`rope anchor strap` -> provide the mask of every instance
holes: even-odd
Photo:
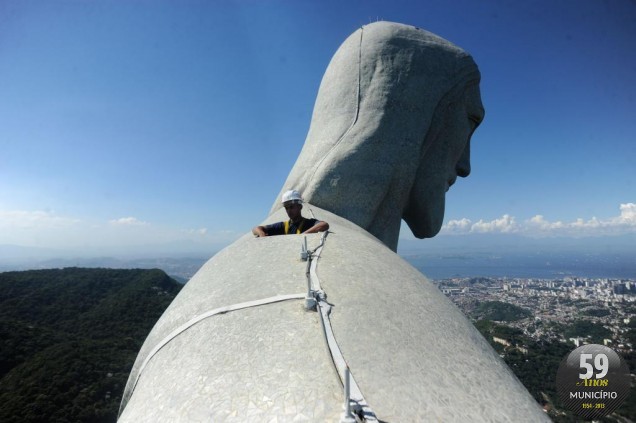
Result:
[[[166,345],[182,333],[203,320],[213,316],[229,312],[278,302],[305,298],[305,293],[292,294],[279,295],[262,299],[245,302],[217,308],[196,316],[191,319],[174,330],[160,341],[149,353],[139,368],[130,395],[134,391],[143,371],[154,356]]]
[[[335,367],[345,390],[345,401],[344,405],[345,411],[341,416],[340,423],[352,423],[357,421],[354,412],[362,416],[363,421],[370,423],[378,421],[374,411],[370,408],[360,390],[346,362],[334,335],[330,320],[331,307],[326,300],[327,294],[322,288],[317,273],[317,263],[325,243],[328,232],[325,232],[322,237],[320,245],[310,254],[308,267],[309,267],[308,277],[310,290],[316,302],[316,309],[320,316],[323,333]]]

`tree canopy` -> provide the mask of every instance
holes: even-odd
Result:
[[[0,273],[0,335],[3,341],[0,345],[0,422],[114,422],[128,374],[143,341],[154,324],[182,287],[161,270],[132,270],[68,268]]]

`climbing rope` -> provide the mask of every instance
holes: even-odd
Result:
[[[306,294],[303,293],[299,294],[294,294],[280,295],[252,301],[245,302],[217,308],[196,316],[180,326],[164,338],[152,349],[143,362],[138,371],[131,391],[131,395],[135,388],[144,369],[155,355],[165,346],[179,335],[196,324],[207,318],[220,314],[257,306],[296,299],[304,299]]]
[[[325,338],[333,362],[338,375],[344,388],[345,396],[344,406],[345,410],[341,417],[341,423],[353,422],[357,420],[371,423],[378,422],[377,417],[366,401],[346,362],[334,335],[330,320],[331,306],[327,301],[327,295],[323,290],[316,272],[318,260],[323,249],[329,231],[322,233],[320,244],[312,251],[307,251],[307,268],[306,272],[308,293],[280,295],[231,305],[217,308],[196,316],[181,325],[161,340],[148,354],[138,370],[129,397],[133,393],[142,373],[153,358],[160,350],[182,333],[203,320],[216,315],[257,306],[290,300],[305,299],[306,304],[310,296],[313,300],[311,309],[315,308],[319,315]],[[355,413],[350,412],[352,407]],[[312,217],[314,212],[310,210]]]
[[[335,338],[330,321],[331,306],[327,301],[327,295],[322,288],[316,271],[318,259],[325,244],[328,232],[324,232],[321,238],[321,243],[309,256],[308,273],[309,285],[312,289],[324,334],[331,357],[337,372],[345,389],[345,406],[346,410],[341,419],[342,423],[351,421],[352,416],[347,405],[353,404],[354,410],[359,413],[364,422],[378,422],[377,417],[366,401],[355,379],[351,373],[338,344]]]

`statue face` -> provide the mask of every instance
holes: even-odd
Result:
[[[436,236],[443,222],[446,192],[458,176],[465,177],[470,173],[470,136],[484,115],[478,86],[479,70],[471,56],[455,45],[429,32],[410,26],[386,22],[379,22],[365,26],[347,38],[333,57],[321,82],[305,144],[284,186],[292,186],[302,191],[307,202],[341,216],[368,231],[391,249],[397,249],[401,220],[405,220],[416,237],[423,238]],[[280,207],[276,200],[272,212]]]
[[[444,117],[438,137],[433,142],[426,152],[419,167],[404,215],[405,220],[416,237],[421,238],[429,238],[434,236],[440,231],[443,222],[445,207],[445,195],[448,190],[455,182],[458,176],[467,177],[470,172],[470,139],[475,129],[483,119],[484,114],[478,84],[471,84],[466,90],[463,99],[449,105]]]

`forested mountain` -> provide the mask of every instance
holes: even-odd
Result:
[[[182,286],[160,270],[128,270],[68,268],[60,269],[0,273],[0,422],[114,422],[128,374],[142,343],[154,324],[179,291]]]

